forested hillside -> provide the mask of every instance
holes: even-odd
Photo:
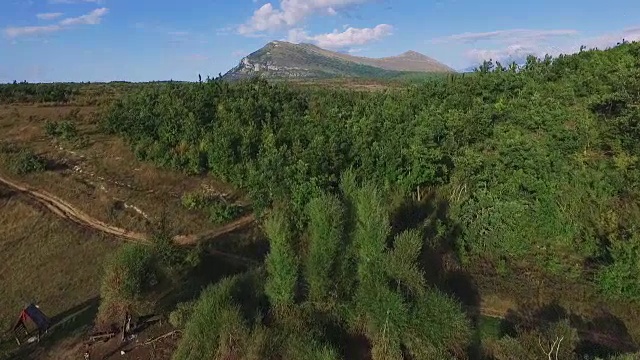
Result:
[[[336,89],[306,90],[259,80],[230,84],[217,80],[199,84],[166,84],[146,86],[116,101],[104,115],[104,129],[125,136],[139,158],[193,174],[210,173],[247,191],[257,210],[267,212],[265,229],[272,245],[265,272],[226,281],[204,292],[176,357],[197,358],[230,356],[322,359],[347,358],[345,342],[370,348],[373,359],[460,357],[471,345],[470,328],[459,306],[429,285],[430,267],[420,255],[432,244],[447,242],[463,269],[502,274],[541,273],[568,284],[583,283],[601,298],[636,306],[640,298],[640,168],[640,43],[626,43],[605,51],[583,51],[574,55],[541,59],[531,58],[521,66],[484,63],[477,72],[381,92],[355,92]],[[498,359],[541,358],[534,334],[521,334],[522,345],[505,338],[491,354]],[[426,222],[412,211],[396,218],[388,213],[410,199],[414,203],[437,203],[438,217]],[[570,359],[577,335],[560,322],[552,330],[566,335],[563,352]],[[252,288],[253,293],[242,295],[247,282],[261,284],[266,279],[265,288]],[[265,350],[271,335],[280,340],[283,348]]]

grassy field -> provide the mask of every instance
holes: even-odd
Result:
[[[115,239],[74,226],[26,202],[14,193],[2,188],[0,195],[0,285],[3,294],[0,298],[0,327],[8,330],[24,305],[34,301],[50,317],[55,318],[76,307],[97,298],[99,287],[103,260],[118,247],[119,242]]]

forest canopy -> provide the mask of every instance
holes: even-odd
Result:
[[[458,349],[441,339],[412,337],[413,320],[433,317],[433,312],[418,305],[437,303],[461,330],[465,325],[449,301],[424,287],[424,279],[399,257],[412,255],[424,244],[411,233],[401,234],[388,246],[384,215],[375,196],[368,199],[363,190],[345,192],[340,180],[347,172],[371,194],[397,192],[417,199],[432,191],[446,202],[446,219],[440,232],[451,234],[454,249],[465,266],[483,265],[499,271],[509,268],[535,269],[570,281],[583,278],[605,298],[640,301],[639,183],[640,125],[640,43],[624,43],[607,51],[592,50],[554,58],[529,58],[524,65],[506,67],[486,61],[473,75],[453,76],[380,92],[359,92],[336,89],[303,89],[257,79],[231,84],[216,79],[203,83],[160,84],[141,88],[117,100],[104,114],[104,130],[124,136],[140,159],[192,174],[208,173],[246,190],[258,211],[283,203],[289,212],[283,219],[272,213],[265,224],[272,248],[266,263],[266,300],[283,319],[298,311],[311,311],[301,303],[312,304],[313,311],[338,311],[343,300],[348,302],[345,327],[366,334],[380,358],[396,358],[400,347],[406,351],[455,353]],[[228,280],[217,289],[205,291],[202,301],[212,302],[225,317],[238,318],[244,315],[229,298],[235,280]],[[332,289],[342,285],[326,279],[326,274],[350,264],[357,269],[358,279],[336,278],[359,286]],[[244,322],[235,330],[240,334],[254,333],[254,341],[267,334],[262,323]],[[311,339],[315,358],[333,359],[334,350],[321,340]],[[294,260],[299,247],[292,234],[306,234],[308,250],[304,264]],[[401,294],[380,285],[382,275],[403,282]],[[302,303],[296,289],[302,275],[309,287]],[[383,325],[380,311],[391,308],[403,311],[387,314],[391,323]],[[344,252],[345,235],[358,245],[353,252]],[[355,257],[340,264],[331,263],[337,253]],[[357,229],[345,231],[351,215],[359,219]],[[186,337],[203,335],[191,324]],[[391,337],[381,337],[380,330],[389,325]],[[212,311],[210,307],[196,305],[196,311]],[[466,337],[453,341],[465,345]],[[307,336],[305,332],[285,336]],[[213,349],[202,349],[210,357]],[[380,220],[369,228],[367,222]]]

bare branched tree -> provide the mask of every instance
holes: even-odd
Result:
[[[538,342],[540,347],[545,355],[547,355],[548,359],[550,360],[554,360],[552,357],[555,349],[555,360],[558,360],[558,354],[560,347],[561,343],[564,339],[564,337],[556,337],[556,338],[550,346],[550,347],[549,351],[546,350],[542,344],[540,338],[538,338]]]

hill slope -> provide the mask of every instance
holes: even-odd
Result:
[[[310,44],[295,44],[279,41],[274,41],[257,51],[242,59],[239,64],[224,75],[224,79],[238,79],[253,76],[258,76],[272,78],[319,78],[342,77],[365,77],[386,78],[398,76],[408,72],[425,73],[440,73],[453,72],[454,70],[424,55],[411,51],[402,54],[398,56],[375,59],[374,58],[358,57],[326,50]]]

